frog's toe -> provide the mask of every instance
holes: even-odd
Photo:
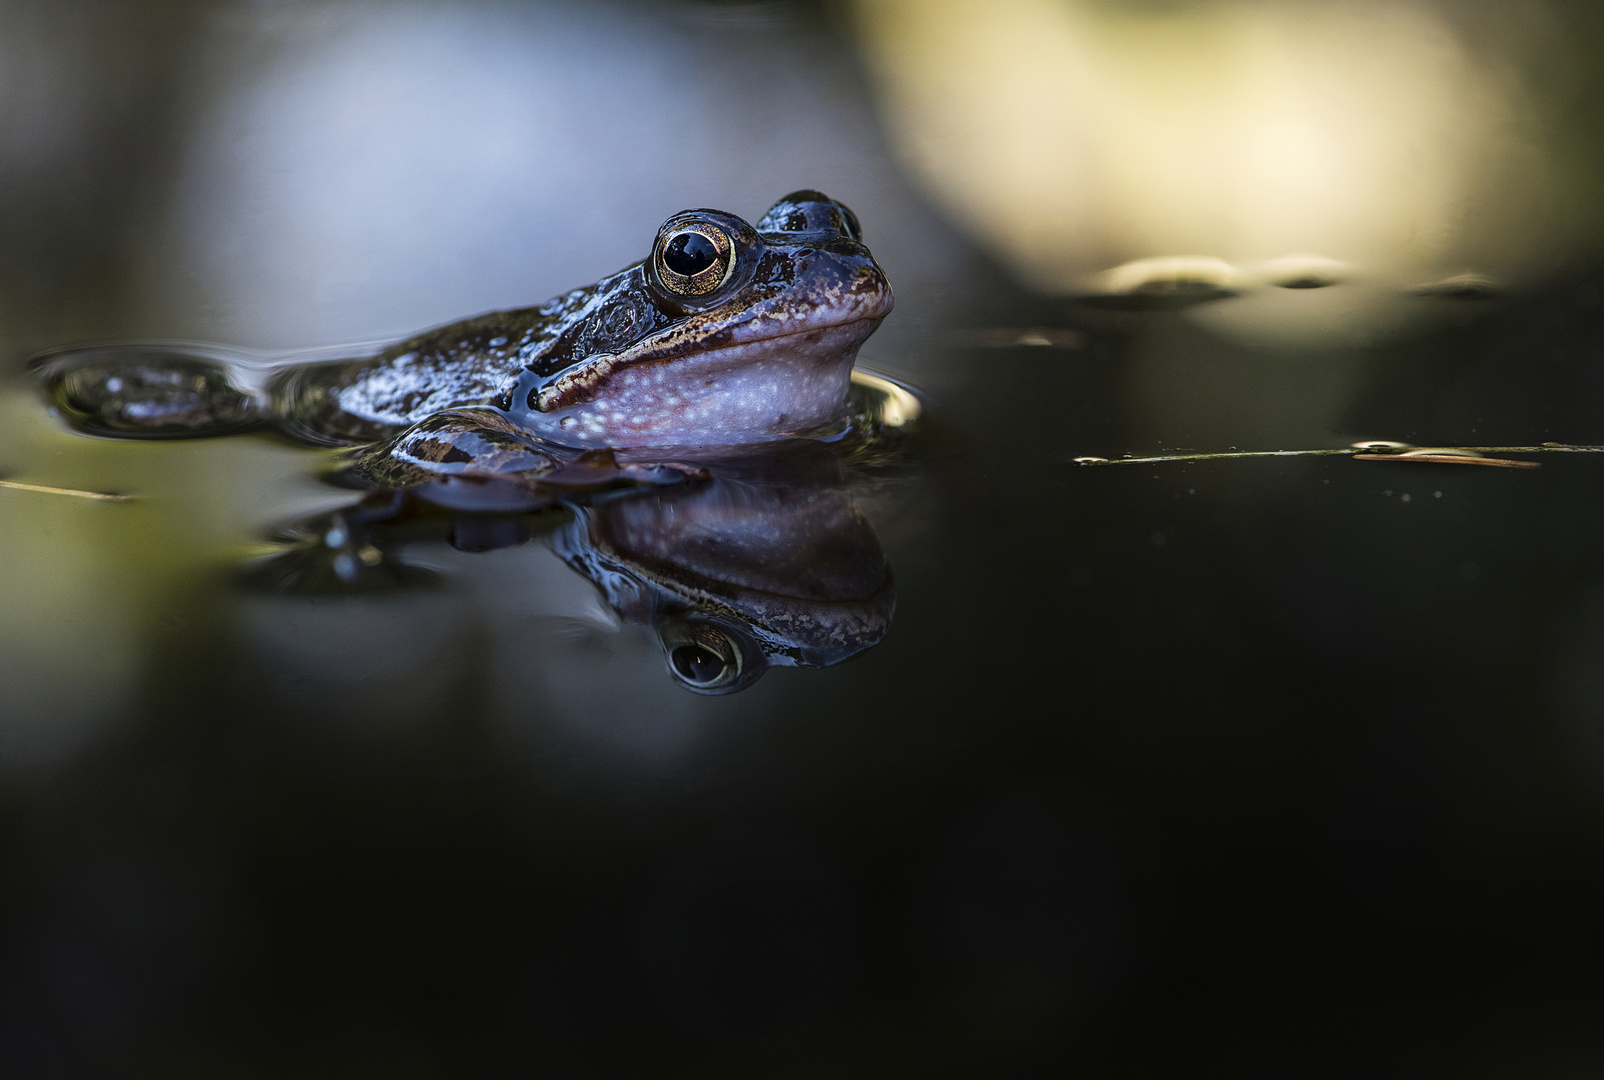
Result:
[[[228,365],[217,359],[180,349],[154,346],[110,346],[63,351],[36,358],[33,366],[58,410],[71,425],[87,433],[130,438],[183,438],[225,434],[256,427],[266,419],[258,397],[234,384]]]
[[[351,452],[349,472],[361,481],[380,488],[405,488],[446,478],[500,478],[529,480],[557,469],[559,458],[540,440],[518,428],[492,409],[459,409],[440,412],[425,418],[391,439]]]

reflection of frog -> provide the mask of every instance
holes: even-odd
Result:
[[[707,482],[596,502],[577,510],[573,522],[553,535],[553,547],[571,565],[596,583],[610,605],[629,622],[649,625],[661,643],[669,673],[685,687],[704,693],[726,693],[749,686],[770,665],[822,667],[833,665],[880,641],[889,626],[894,604],[891,574],[876,536],[853,504],[839,457],[816,443],[788,444],[785,453],[720,463]]]
[[[702,482],[641,490],[566,491],[538,483],[520,491],[546,490],[552,498],[543,505],[531,500],[516,513],[484,513],[441,506],[437,485],[371,495],[360,504],[301,523],[287,534],[288,547],[254,568],[253,579],[272,590],[300,593],[405,587],[429,576],[407,563],[406,546],[446,538],[459,550],[479,552],[519,546],[541,531],[558,556],[597,585],[607,603],[625,622],[649,628],[661,646],[667,671],[676,682],[698,693],[725,694],[748,687],[770,666],[830,666],[876,644],[887,632],[895,603],[891,574],[875,534],[853,503],[842,458],[833,446],[810,440],[793,440],[709,463]]]
[[[548,468],[545,446],[651,448],[749,444],[838,427],[845,417],[849,377],[858,348],[891,308],[889,283],[864,244],[852,211],[816,191],[799,191],[778,202],[754,227],[734,216],[711,210],[685,211],[663,224],[647,260],[534,308],[491,313],[424,333],[370,358],[290,366],[274,371],[260,391],[242,390],[228,366],[192,351],[149,346],[80,349],[41,358],[39,368],[63,414],[85,431],[135,437],[177,437],[235,430],[268,421],[308,441],[347,445],[384,442],[384,450],[365,456],[373,480],[399,479],[379,461],[393,450],[409,469],[436,474],[529,472]]]

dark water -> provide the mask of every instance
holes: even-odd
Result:
[[[1536,471],[1321,458],[1082,468],[1072,458],[1182,448],[1322,448],[1374,437],[1434,446],[1604,442],[1604,278],[1579,260],[1487,297],[1418,296],[1361,282],[1138,312],[1034,294],[937,216],[888,161],[835,24],[804,7],[781,34],[739,10],[733,86],[766,69],[792,80],[720,122],[770,132],[805,89],[806,123],[846,133],[839,144],[775,139],[793,158],[752,162],[695,194],[697,178],[619,180],[583,206],[594,245],[535,241],[486,271],[474,243],[401,273],[379,229],[374,266],[318,293],[290,270],[179,243],[152,206],[186,191],[181,137],[220,91],[203,58],[187,91],[163,83],[187,41],[281,41],[324,32],[268,5],[218,13],[171,7],[167,23],[104,38],[42,19],[31,32],[124,50],[120,77],[164,109],[127,145],[92,124],[80,150],[96,218],[124,233],[76,232],[48,185],[11,194],[56,231],[9,246],[10,358],[0,465],[16,482],[136,494],[124,504],[1,489],[0,1073],[10,1076],[642,1076],[1344,1075],[1589,1076],[1604,1068],[1604,548],[1604,457],[1549,454]],[[223,339],[270,350],[389,335],[501,303],[533,301],[634,259],[665,212],[709,202],[749,215],[799,183],[818,183],[856,208],[902,304],[864,356],[919,387],[927,410],[898,460],[852,467],[851,493],[896,575],[897,613],[882,643],[837,667],[775,669],[740,694],[703,698],[676,687],[649,632],[619,619],[543,542],[472,554],[425,535],[405,549],[435,584],[376,592],[281,594],[243,584],[238,567],[271,551],[275,528],[353,501],[317,478],[330,456],[261,434],[187,443],[122,443],[69,433],[21,376],[29,353],[64,341],[147,337]],[[712,31],[629,8],[643,41]],[[187,308],[181,299],[213,256],[235,277]],[[533,227],[489,194],[487,235]],[[1384,320],[1339,314],[1373,292],[1396,313]],[[1321,318],[1337,329],[1295,342],[1274,328]]]

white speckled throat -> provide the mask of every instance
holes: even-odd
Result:
[[[859,347],[881,322],[883,311],[869,317],[741,342],[689,355],[638,361],[599,373],[603,379],[592,399],[571,407],[520,415],[519,422],[541,436],[566,445],[628,447],[671,446],[725,446],[776,440],[843,420],[850,374]]]

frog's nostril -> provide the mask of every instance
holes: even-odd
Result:
[[[621,339],[632,330],[638,318],[634,303],[626,298],[614,303],[604,311],[599,320],[599,328],[603,336],[612,340]]]

